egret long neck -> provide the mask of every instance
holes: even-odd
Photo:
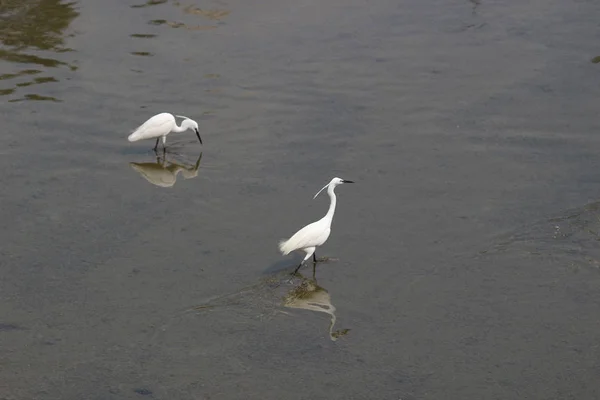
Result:
[[[330,198],[330,204],[329,209],[327,213],[324,218],[324,219],[328,221],[329,224],[331,224],[335,212],[336,204],[336,196],[334,192],[334,187],[330,186],[327,191]]]
[[[182,132],[188,130],[187,125],[186,125],[182,122],[181,126],[177,126],[177,124],[176,123],[174,129],[173,127],[173,132]]]
[[[173,128],[173,132],[182,132],[186,131],[191,128],[190,127],[189,122],[191,122],[187,119],[183,119],[185,120],[181,121],[181,126],[177,126],[177,121],[175,124],[175,128]]]

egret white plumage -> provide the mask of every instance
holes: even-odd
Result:
[[[134,142],[140,140],[156,138],[156,143],[154,148],[155,152],[162,136],[163,149],[166,142],[166,136],[171,132],[183,132],[189,129],[194,130],[201,144],[202,142],[199,132],[197,122],[187,117],[178,115],[179,118],[184,118],[180,126],[177,126],[175,118],[171,113],[161,113],[152,117],[140,126],[128,136],[128,142]]]
[[[279,248],[282,254],[286,255],[293,251],[300,250],[304,251],[306,255],[294,272],[294,274],[297,272],[306,260],[313,256],[313,262],[317,262],[315,250],[326,242],[331,232],[331,226],[336,206],[336,196],[334,190],[336,186],[345,183],[355,183],[352,181],[335,177],[316,194],[313,199],[317,197],[325,188],[328,188],[327,192],[330,198],[330,205],[327,213],[323,218],[304,227],[297,232],[290,238],[279,242]]]

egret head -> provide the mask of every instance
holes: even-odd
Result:
[[[178,115],[176,116],[184,119],[181,124],[181,126],[194,131],[199,140],[201,144],[203,144],[199,133],[198,123],[195,121],[187,117]]]
[[[313,198],[313,199],[317,197],[323,190],[329,187],[334,188],[338,185],[340,185],[346,183],[354,183],[353,181],[349,180],[342,179],[337,177],[335,177],[316,194]]]

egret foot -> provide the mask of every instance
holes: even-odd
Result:
[[[286,282],[291,285],[296,277],[302,278],[302,276],[298,273],[295,271],[290,274],[290,279]]]

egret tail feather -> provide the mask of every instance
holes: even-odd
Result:
[[[128,140],[129,142],[133,142],[139,140],[140,138],[140,132],[136,130],[128,136]]]
[[[285,255],[289,254],[292,250],[288,244],[289,240],[287,239],[282,239],[281,241],[280,239],[279,246],[280,252],[284,255]]]

